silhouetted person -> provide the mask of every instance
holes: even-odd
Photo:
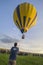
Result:
[[[19,48],[17,47],[17,43],[14,43],[14,47],[11,48],[11,50],[9,60],[9,65],[16,65],[16,57],[19,51]]]

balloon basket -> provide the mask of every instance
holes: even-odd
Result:
[[[22,38],[23,39],[25,39],[25,35],[23,33]]]

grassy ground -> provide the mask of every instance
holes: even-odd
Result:
[[[43,65],[43,57],[41,57],[29,55],[30,56],[17,56],[17,65]],[[7,54],[0,54],[0,65],[8,65],[8,61],[9,55]]]

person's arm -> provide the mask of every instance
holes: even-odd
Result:
[[[19,48],[17,48],[17,55],[19,52]]]
[[[12,52],[13,46],[10,51],[10,55]]]

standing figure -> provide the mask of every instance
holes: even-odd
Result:
[[[8,65],[16,65],[16,57],[19,51],[19,48],[17,47],[17,43],[14,43],[14,47],[11,48],[10,57],[9,56],[9,61]]]

